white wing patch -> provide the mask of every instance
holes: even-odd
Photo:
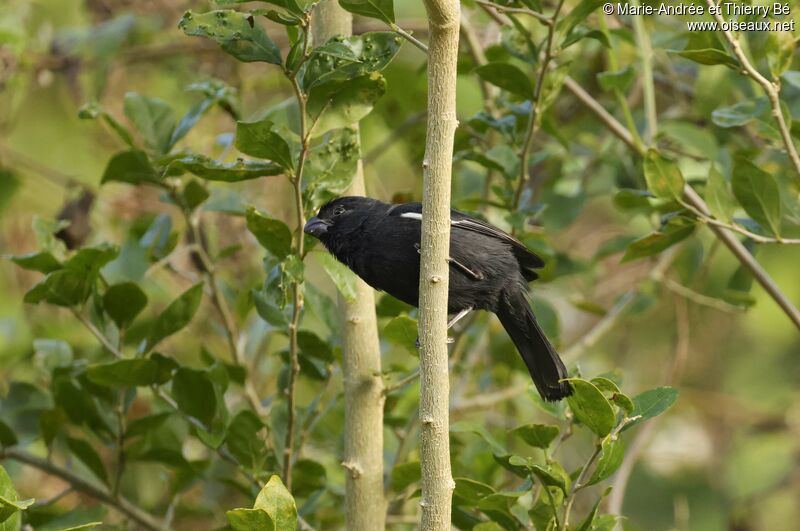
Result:
[[[400,215],[400,217],[419,220],[420,222],[422,219],[422,214],[418,213],[414,213],[408,212],[410,213],[404,213]]]

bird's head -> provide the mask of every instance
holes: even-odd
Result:
[[[325,243],[338,236],[345,236],[361,226],[371,210],[382,203],[376,200],[364,197],[345,196],[335,199],[321,207],[317,215],[309,219],[304,227],[304,232],[313,236]]]

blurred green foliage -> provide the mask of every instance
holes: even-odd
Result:
[[[322,203],[346,190],[359,157],[365,160],[368,194],[388,200],[419,199],[424,145],[425,57],[393,31],[402,27],[424,40],[424,11],[418,2],[340,2],[357,15],[355,37],[314,44],[305,40],[308,2],[12,0],[0,15],[0,243],[8,258],[0,268],[0,456],[0,529],[18,529],[23,521],[37,529],[153,527],[250,529],[341,528],[343,503],[341,347],[336,295],[352,296],[352,274],[296,230]],[[731,226],[795,304],[799,303],[800,178],[790,159],[769,98],[745,75],[734,51],[718,33],[688,33],[685,17],[605,17],[592,0],[543,3],[508,0],[490,18],[480,2],[463,1],[466,20],[459,65],[459,116],[453,182],[454,207],[480,215],[514,233],[548,262],[533,290],[536,312],[575,375],[576,395],[560,405],[540,401],[508,338],[493,318],[477,314],[458,334],[451,353],[454,525],[463,529],[559,528],[568,512],[570,529],[613,529],[620,508],[625,529],[789,529],[798,515],[799,331],[704,225],[715,222]],[[378,303],[387,394],[385,413],[387,496],[391,526],[412,529],[419,509],[415,310],[384,295]],[[795,33],[738,34],[757,70],[780,84],[780,110],[796,143],[800,111],[800,74]],[[626,146],[564,86],[568,75],[623,124],[637,149]],[[681,198],[686,183],[701,192],[712,215],[696,211]],[[79,496],[42,461],[90,484]],[[288,440],[296,457],[288,483],[283,455]],[[346,125],[361,119],[362,153]],[[627,430],[673,406],[663,419]],[[559,11],[555,25],[538,20]]]

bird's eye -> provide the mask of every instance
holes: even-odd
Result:
[[[342,206],[339,206],[335,208],[333,212],[333,216],[338,216],[344,213],[346,209]]]

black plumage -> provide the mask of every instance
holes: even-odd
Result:
[[[451,214],[450,269],[448,313],[462,315],[471,310],[486,310],[496,314],[520,353],[541,396],[547,400],[558,400],[571,394],[572,390],[568,382],[560,380],[568,377],[565,366],[539,326],[528,302],[528,282],[539,277],[534,270],[545,265],[541,259],[517,240],[494,226],[454,210]],[[419,245],[421,233],[421,203],[412,203],[393,205],[362,197],[341,197],[326,204],[305,226],[305,232],[318,238],[331,253],[375,289],[381,290],[413,306],[417,306],[420,265]]]

